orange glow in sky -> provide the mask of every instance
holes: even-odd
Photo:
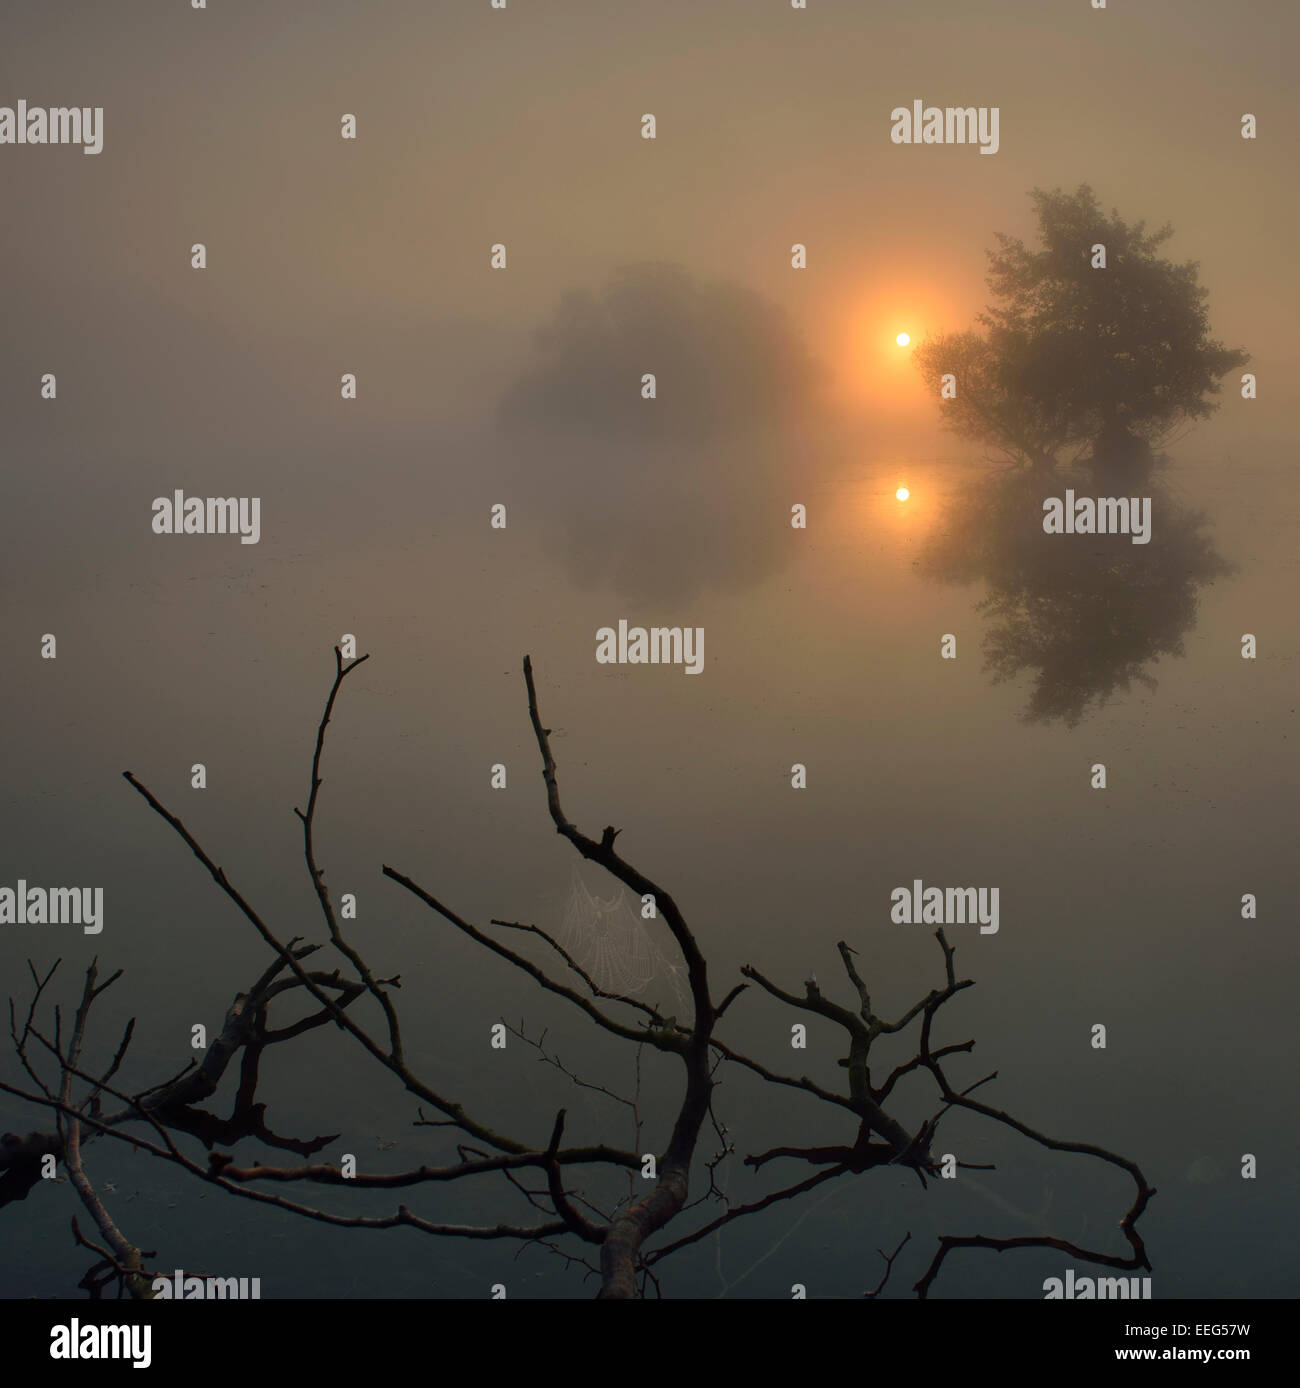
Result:
[[[972,314],[940,285],[917,274],[915,281],[897,273],[881,275],[874,283],[868,274],[847,294],[833,330],[840,346],[837,358],[840,364],[839,395],[845,404],[867,408],[872,415],[884,421],[933,424],[937,412],[916,369],[912,348],[927,336],[966,328]],[[899,323],[907,323],[906,331],[899,330]]]

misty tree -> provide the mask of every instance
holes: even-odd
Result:
[[[982,640],[985,671],[996,685],[1028,674],[1028,694],[1021,718],[1030,723],[1060,721],[1070,728],[1136,684],[1151,692],[1157,687],[1150,667],[1185,653],[1185,639],[1197,621],[1201,589],[1238,570],[1215,549],[1206,513],[1190,507],[1157,476],[1144,484],[1161,519],[1144,545],[1133,545],[1128,535],[1094,535],[1087,544],[1062,544],[1042,529],[1044,495],[1060,486],[1030,471],[989,471],[958,488],[923,542],[915,566],[919,575],[935,582],[984,586],[975,610],[989,619]]]
[[[1211,415],[1222,376],[1249,361],[1248,355],[1210,339],[1205,288],[1199,284],[1197,262],[1176,264],[1157,255],[1173,232],[1168,224],[1148,233],[1144,222],[1128,224],[1114,211],[1107,217],[1088,184],[1073,194],[1036,189],[1031,193],[1038,224],[1039,248],[999,232],[986,280],[996,302],[977,318],[979,329],[940,335],[918,346],[914,362],[938,396],[944,374],[956,377],[956,397],[941,399],[946,426],[966,438],[991,446],[1016,464],[1046,471],[1062,462],[1090,458],[1122,470],[1148,470],[1154,448],[1171,439],[1182,424]]]
[[[369,657],[346,662],[336,647],[334,679],[316,736],[308,799],[299,815],[307,876],[320,913],[323,938],[313,941],[276,932],[182,823],[129,771],[124,778],[197,858],[227,901],[263,941],[271,958],[228,1009],[219,1035],[177,1075],[126,1077],[136,1020],[126,1022],[115,1045],[100,1051],[90,1023],[121,970],[100,981],[97,960],[89,963],[71,1021],[54,1001],[58,963],[42,973],[29,963],[32,985],[25,1006],[10,999],[10,1033],[23,1084],[0,1080],[0,1090],[49,1115],[54,1126],[0,1137],[0,1207],[9,1214],[36,1188],[51,1199],[61,1167],[93,1229],[71,1217],[72,1239],[96,1258],[78,1284],[91,1295],[153,1296],[150,1259],[108,1210],[87,1168],[87,1149],[103,1141],[128,1145],[138,1161],[178,1168],[204,1187],[342,1230],[404,1230],[430,1238],[498,1241],[517,1252],[534,1245],[561,1258],[578,1294],[590,1278],[606,1299],[661,1293],[668,1259],[734,1223],[801,1198],[823,1185],[897,1167],[923,1186],[990,1163],[959,1160],[935,1144],[945,1115],[965,1110],[1053,1152],[1089,1156],[1124,1173],[1134,1189],[1115,1248],[1090,1248],[1053,1234],[992,1237],[977,1233],[942,1235],[913,1290],[924,1298],[954,1250],[1051,1248],[1112,1269],[1151,1269],[1137,1225],[1154,1191],[1135,1162],[1095,1145],[1052,1138],[975,1096],[997,1072],[964,1083],[950,1079],[947,1066],[974,1050],[974,1040],[939,1042],[940,1010],[972,983],[955,973],[955,950],[938,929],[942,982],[891,1020],[877,1011],[855,949],[838,944],[839,986],[823,992],[814,977],[788,987],[748,965],[730,985],[714,984],[699,935],[670,891],[620,855],[613,826],[592,839],[567,818],[528,658],[523,672],[550,819],[574,850],[640,897],[653,896],[690,984],[686,1016],[667,1016],[647,999],[602,988],[553,935],[534,924],[493,920],[489,929],[470,922],[405,873],[386,865],[383,874],[448,926],[534,981],[539,991],[587,1021],[610,1048],[661,1059],[677,1076],[659,1113],[586,1078],[522,1025],[500,1023],[541,1054],[557,1086],[593,1089],[634,1118],[634,1143],[566,1142],[567,1110],[562,1100],[538,1131],[512,1131],[508,1118],[477,1113],[422,1075],[407,1050],[396,1000],[401,976],[378,970],[348,934],[318,862],[314,839],[326,733],[343,681]],[[265,1053],[290,1051],[311,1033],[331,1026],[413,1101],[413,1127],[443,1129],[455,1137],[455,1161],[393,1170],[350,1170],[321,1156],[341,1135],[298,1137],[276,1130],[257,1092]],[[789,1140],[742,1156],[752,1172],[794,1171],[746,1202],[731,1199],[717,1174],[743,1147],[723,1112],[730,1075],[756,1086],[772,1114],[777,1093],[791,1095]],[[834,1086],[741,1050],[722,1033],[734,1010],[767,1006],[789,1058],[791,1024],[830,1023],[842,1048]],[[356,1192],[426,1194],[496,1182],[504,1211],[497,1223],[439,1222],[403,1201],[384,1214],[357,1213]],[[862,1295],[879,1294],[910,1232],[889,1253],[864,1254]],[[902,1085],[933,1090],[926,1119],[909,1128],[896,1115]],[[879,1064],[878,1040],[904,1037],[911,1055],[887,1069]],[[224,1085],[232,1090],[227,1117],[210,1107]],[[309,1186],[323,1195],[309,1204],[298,1192]]]

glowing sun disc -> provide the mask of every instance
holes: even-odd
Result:
[[[910,495],[909,489],[905,487],[899,487],[895,494],[897,499],[901,501],[906,501]]]
[[[910,338],[908,334],[904,332],[898,334],[896,338],[897,345],[902,346],[906,346],[910,343]]]

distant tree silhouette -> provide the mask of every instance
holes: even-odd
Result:
[[[1250,360],[1247,354],[1210,339],[1204,288],[1198,284],[1196,261],[1178,264],[1159,258],[1156,251],[1174,233],[1168,224],[1148,234],[1143,221],[1130,226],[1113,211],[1108,218],[1087,184],[1075,192],[1032,190],[1042,247],[1030,250],[1020,239],[998,233],[987,282],[998,302],[976,318],[981,328],[929,338],[916,349],[914,362],[938,395],[942,375],[956,375],[956,397],[941,402],[947,426],[960,435],[990,445],[1020,465],[1048,471],[1064,456],[1110,464],[1126,475],[1146,475],[1154,447],[1170,438],[1182,423],[1212,414],[1221,377]],[[1093,267],[1096,246],[1105,247],[1105,268]]]
[[[1157,474],[1143,484],[1159,517],[1146,545],[1133,546],[1128,535],[1096,535],[1065,544],[1042,529],[1044,497],[1066,485],[1089,491],[1105,487],[1104,470],[1080,465],[1051,478],[1020,471],[990,473],[961,488],[928,537],[915,565],[921,576],[945,583],[985,585],[976,609],[990,619],[983,640],[984,667],[995,685],[1027,674],[1032,676],[1022,717],[1027,722],[1061,721],[1070,728],[1136,683],[1151,691],[1157,684],[1149,669],[1163,657],[1182,657],[1185,636],[1195,625],[1201,588],[1237,571],[1214,547],[1206,514],[1186,506]]]

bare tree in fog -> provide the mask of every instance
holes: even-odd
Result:
[[[549,732],[541,720],[530,660],[523,662],[529,715],[539,751],[550,819],[575,850],[639,896],[653,895],[689,981],[690,1016],[666,1016],[651,1001],[601,988],[552,935],[534,924],[500,921],[478,927],[401,871],[385,865],[383,873],[440,919],[587,1019],[612,1048],[661,1056],[678,1070],[678,1080],[663,1119],[639,1114],[636,1100],[585,1079],[522,1027],[512,1029],[549,1060],[557,1085],[593,1088],[636,1115],[635,1146],[566,1143],[566,1108],[558,1101],[548,1130],[514,1133],[463,1105],[419,1073],[407,1052],[394,996],[401,978],[378,972],[344,930],[317,859],[314,841],[326,733],[342,683],[367,657],[346,663],[336,647],[336,673],[317,733],[306,809],[300,811],[305,863],[326,938],[314,943],[275,933],[186,828],[128,771],[125,779],[197,857],[227,899],[265,943],[272,958],[247,991],[234,997],[218,1037],[178,1075],[140,1087],[118,1078],[127,1060],[136,1020],[128,1022],[110,1056],[89,1060],[91,1013],[121,971],[101,982],[92,962],[70,1026],[57,1005],[43,1022],[56,966],[33,978],[27,1007],[10,1002],[11,1039],[27,1085],[0,1082],[2,1090],[54,1115],[54,1129],[0,1138],[0,1208],[21,1202],[60,1163],[99,1237],[87,1236],[74,1216],[73,1235],[97,1260],[79,1284],[96,1297],[108,1286],[143,1299],[153,1294],[147,1260],[104,1205],[86,1169],[85,1149],[103,1138],[127,1144],[147,1160],[177,1166],[207,1187],[324,1224],[352,1230],[406,1229],[437,1238],[487,1240],[554,1251],[580,1284],[593,1277],[603,1298],[629,1298],[660,1290],[668,1258],[728,1226],[835,1182],[897,1167],[925,1186],[942,1171],[934,1140],[946,1114],[965,1109],[1048,1150],[1086,1155],[1123,1171],[1134,1186],[1118,1249],[1088,1248],[1058,1236],[943,1235],[914,1288],[923,1298],[955,1249],[1051,1248],[1116,1270],[1151,1268],[1137,1224],[1154,1192],[1135,1163],[1098,1146],[1052,1138],[974,1096],[997,1072],[965,1083],[950,1079],[946,1066],[974,1049],[974,1040],[940,1043],[934,1035],[941,1009],[972,983],[956,975],[953,949],[940,931],[941,983],[891,1020],[877,1011],[855,951],[844,941],[838,947],[845,1004],[808,978],[800,992],[746,965],[742,980],[716,991],[699,937],[670,891],[619,854],[613,826],[592,839],[564,814]],[[273,1130],[257,1091],[263,1055],[332,1024],[415,1100],[414,1126],[445,1129],[455,1136],[456,1160],[445,1165],[349,1173],[318,1157],[339,1135],[296,1137]],[[832,1088],[742,1052],[722,1036],[722,1024],[748,992],[796,1017],[819,1017],[839,1030],[843,1081]],[[755,1087],[768,1108],[779,1091],[801,1103],[789,1142],[743,1156],[753,1172],[794,1166],[799,1174],[742,1203],[731,1199],[717,1179],[739,1146],[717,1105],[724,1075]],[[349,1213],[349,1197],[357,1190],[435,1192],[452,1184],[496,1182],[510,1209],[497,1223],[439,1223],[402,1202],[383,1215]],[[911,1129],[896,1118],[896,1090],[919,1081],[934,1090],[931,1115]],[[872,1072],[873,1049],[881,1038],[915,1035],[911,1058]],[[249,1141],[299,1159],[287,1166],[237,1158],[232,1148]],[[910,1235],[903,1235],[872,1287],[864,1267],[863,1296],[879,1294]],[[234,1092],[227,1118],[205,1107],[232,1074]],[[316,1205],[280,1191],[329,1187],[337,1197]],[[817,1145],[805,1140],[812,1124],[825,1136]],[[335,956],[333,967],[317,962],[323,948]]]

